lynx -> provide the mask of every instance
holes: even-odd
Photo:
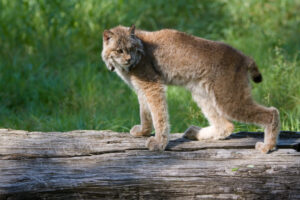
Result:
[[[234,130],[233,120],[263,126],[265,133],[264,142],[257,142],[255,148],[261,152],[266,153],[275,148],[280,127],[279,114],[278,110],[273,107],[268,108],[257,104],[251,97],[251,88],[249,82],[249,75],[255,83],[262,81],[262,77],[253,59],[245,55],[241,52],[226,44],[197,37],[176,30],[166,29],[152,32],[141,30],[135,30],[135,25],[130,27],[118,26],[103,32],[103,46],[102,57],[108,69],[115,72],[136,92],[140,107],[140,125],[136,125],[130,130],[130,134],[136,137],[150,136],[153,124],[155,131],[155,136],[147,139],[146,146],[151,151],[163,151],[167,146],[169,139],[169,132],[168,111],[165,94],[166,85],[173,85],[182,86],[191,92],[193,98],[209,122],[210,126],[202,128],[194,126],[189,127],[184,133],[184,137],[195,140],[215,140],[227,138]]]

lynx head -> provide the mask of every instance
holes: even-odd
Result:
[[[123,70],[129,71],[138,64],[141,58],[144,53],[143,46],[141,41],[135,34],[135,27],[133,24],[130,28],[119,26],[109,30],[105,30],[103,33],[103,43],[102,58],[106,64],[109,70],[114,71],[115,67],[116,68]]]

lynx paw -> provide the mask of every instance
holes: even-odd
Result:
[[[165,149],[166,145],[166,144],[161,143],[156,140],[155,137],[151,137],[147,139],[146,143],[146,147],[151,151],[163,151]]]
[[[197,136],[199,131],[200,131],[201,128],[196,126],[190,126],[184,133],[183,137],[191,140],[198,140]]]
[[[142,130],[142,126],[140,125],[136,125],[132,127],[130,131],[130,134],[135,137],[137,137],[150,136],[151,132],[149,131],[144,131]]]
[[[262,142],[257,142],[255,146],[255,149],[261,152],[266,154],[267,153],[271,150],[273,149],[269,147],[271,146],[265,144]]]

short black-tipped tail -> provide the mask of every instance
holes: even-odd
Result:
[[[251,76],[252,80],[256,83],[262,82],[262,76],[256,64],[253,60],[254,59],[249,58],[247,61],[247,64],[248,70]]]
[[[253,81],[257,83],[263,82],[262,81],[262,76],[260,73],[259,75],[254,77],[252,76]]]

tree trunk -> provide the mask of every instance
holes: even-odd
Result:
[[[300,199],[300,133],[294,132],[281,133],[277,150],[268,154],[262,154],[254,149],[255,142],[263,140],[263,133],[250,133],[242,132],[232,135],[229,139],[217,141],[193,141],[182,138],[182,134],[172,134],[170,142],[165,152],[150,152],[145,147],[146,138],[134,138],[127,133],[118,133],[110,131],[89,131],[83,130],[67,132],[30,132],[4,129],[0,129],[0,199],[138,199]]]

